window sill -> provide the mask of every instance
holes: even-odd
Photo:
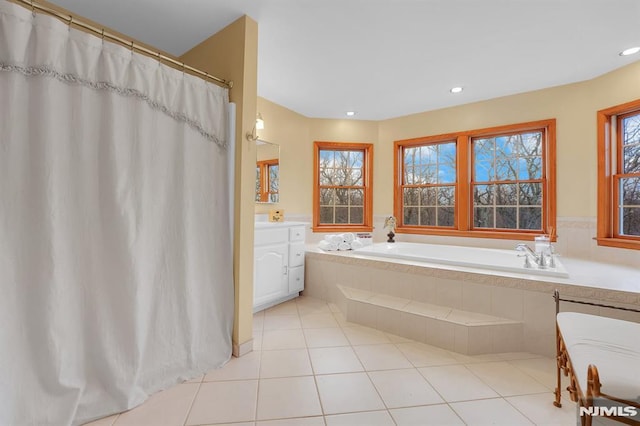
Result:
[[[421,228],[405,227],[400,227],[395,230],[395,234],[414,234],[421,235],[442,236],[459,237],[482,238],[497,239],[518,240],[533,241],[536,236],[542,235],[542,231],[536,231],[524,232],[520,231],[508,232],[503,232],[492,230],[486,230],[463,231],[452,229]],[[557,242],[557,236],[554,235],[552,241]]]
[[[640,250],[640,240],[633,239],[615,238],[594,238],[599,246],[613,247],[627,249]]]
[[[321,225],[319,226],[317,225],[312,227],[312,232],[324,232],[322,233],[331,232],[373,232],[373,226],[355,225],[346,225],[342,226],[334,225]]]

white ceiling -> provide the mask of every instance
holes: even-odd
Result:
[[[344,118],[347,110],[357,111],[355,119],[378,120],[589,79],[638,60],[640,55],[621,57],[617,53],[626,48],[640,45],[640,1],[635,0],[162,0],[52,0],[56,4],[173,54],[180,55],[244,14],[257,20],[259,28],[258,95],[309,117],[324,118]],[[454,86],[464,86],[462,94],[453,95],[448,90]]]

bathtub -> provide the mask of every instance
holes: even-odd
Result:
[[[539,269],[535,266],[531,268],[524,268],[524,260],[516,250],[505,250],[471,247],[401,242],[394,243],[379,243],[367,246],[353,251],[354,254],[361,255],[400,259],[414,261],[501,271],[525,274],[567,278],[569,275],[560,261],[556,258],[556,268]]]

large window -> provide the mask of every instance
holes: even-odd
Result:
[[[476,236],[480,237],[530,239],[541,233],[553,233],[555,224],[555,120],[540,121],[395,142],[397,160],[395,194],[395,214],[399,221],[398,232],[443,235]]]
[[[372,144],[348,143],[314,142],[314,230],[330,232],[345,230],[372,231],[372,191],[371,178],[373,159],[373,148]]]
[[[640,100],[604,110],[598,112],[598,224],[598,244],[618,247],[640,249]]]

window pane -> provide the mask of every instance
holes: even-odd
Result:
[[[335,154],[334,156],[334,151],[330,150],[320,150],[319,155],[320,153],[320,166],[323,167],[333,167]]]
[[[497,207],[495,215],[496,223],[496,228],[513,229],[517,229],[517,207]]]
[[[503,159],[515,156],[517,151],[517,143],[519,138],[515,135],[513,136],[499,136],[495,138],[495,154],[497,158]]]
[[[435,183],[436,181],[435,171],[435,167],[431,166],[420,166],[415,168],[416,173],[417,175],[415,184],[426,184]]]
[[[541,157],[528,157],[526,158],[519,158],[518,163],[518,179],[525,180],[540,179],[542,175],[542,161]]]
[[[523,207],[519,209],[519,228],[522,229],[537,230],[541,230],[542,226],[542,212],[541,208],[537,207]]]
[[[403,202],[405,206],[415,206],[419,205],[419,198],[418,200],[419,189],[417,188],[404,188],[403,194],[404,192]]]
[[[627,206],[632,205],[640,205],[640,177],[635,178],[625,178],[621,179],[621,194],[622,204]]]
[[[426,208],[420,208],[420,225],[427,226],[436,226],[436,207],[428,207]]]
[[[364,152],[362,151],[350,151],[349,157],[350,163],[350,167],[355,168],[363,168]]]
[[[323,224],[332,224],[334,223],[334,219],[333,215],[334,211],[333,207],[321,207],[320,210],[320,223]]]
[[[518,154],[521,156],[542,156],[542,132],[535,132],[533,133],[527,133],[520,135],[520,139],[517,144],[518,150]]]
[[[344,224],[349,223],[348,221],[348,217],[349,211],[348,207],[336,207],[335,210],[335,223],[338,224]]]
[[[449,143],[442,143],[437,145],[438,149],[438,158],[439,162],[450,163],[455,164],[456,160],[456,145],[453,141]]]
[[[269,201],[273,203],[275,203],[279,202],[279,194],[277,193],[270,193],[269,196]]]
[[[350,210],[350,222],[348,223],[355,224],[362,224],[363,222],[363,208],[361,207],[351,207]]]
[[[335,202],[336,206],[347,206],[348,204],[348,190],[346,189],[336,189],[335,192]]]
[[[499,185],[495,185],[496,199],[496,205],[517,205],[518,198],[517,195],[517,184],[501,184]]]
[[[627,207],[622,209],[622,232],[624,235],[635,236],[640,236],[640,207]]]
[[[320,179],[320,185],[327,186],[333,185],[335,180],[335,169],[329,167],[325,168],[321,167],[319,171]]]
[[[438,206],[453,206],[455,203],[455,187],[451,186],[442,187],[438,188]]]
[[[496,162],[496,173],[495,180],[500,181],[511,180],[515,180],[517,176],[517,160],[513,159],[506,160],[502,159],[498,159]]]
[[[256,167],[256,185],[255,192],[256,190],[255,197],[255,201],[261,201],[261,184],[260,171],[260,167]]]
[[[454,223],[454,207],[439,207],[437,211],[437,226],[447,226],[451,227]]]
[[[490,181],[495,180],[495,174],[494,165],[493,161],[475,161],[474,166],[474,181],[479,182],[486,182]]]
[[[349,204],[352,206],[363,206],[364,200],[364,190],[356,189],[352,190],[349,190]]]
[[[419,152],[419,148],[405,148],[404,151],[404,160],[405,168],[409,166],[414,166],[416,162],[416,157]]]
[[[356,168],[354,169],[349,169],[347,175],[348,173],[348,182],[347,184],[351,186],[363,186],[363,181],[362,177],[363,177],[362,169],[360,168]]]
[[[425,206],[436,206],[436,198],[438,189],[435,187],[430,187],[426,188],[420,188],[420,205]]]
[[[623,144],[626,145],[640,143],[640,114],[630,116],[623,119]]]
[[[335,189],[320,188],[320,205],[326,206],[329,205],[333,205],[334,203]]]
[[[624,149],[623,167],[624,173],[640,173],[640,144],[625,146]]]
[[[455,163],[451,163],[447,162],[448,163],[439,163],[438,168],[438,183],[454,183],[456,180],[456,168]]]
[[[494,216],[493,218],[494,209],[491,207],[474,207],[474,227],[481,228],[494,228]]]
[[[474,185],[474,205],[493,205],[494,195],[494,185]]]
[[[272,192],[278,192],[279,165],[271,165],[273,166],[269,166],[269,187],[270,185],[269,191]]]
[[[412,166],[406,166],[404,170],[404,183],[409,185],[417,183],[416,181],[415,172],[415,168]]]
[[[527,205],[538,206],[542,205],[542,183],[523,183],[519,185],[519,201],[520,205]]]
[[[403,223],[406,225],[418,225],[418,208],[416,207],[404,207]]]
[[[477,162],[483,162],[481,161],[489,162],[493,163],[494,152],[494,148],[493,139],[475,139],[473,142],[474,153],[474,157]]]

